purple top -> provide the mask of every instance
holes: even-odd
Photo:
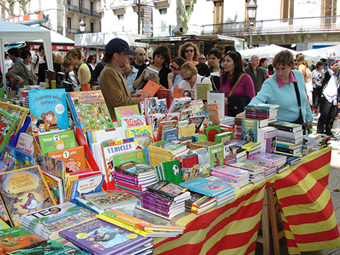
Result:
[[[239,82],[236,87],[231,96],[248,96],[252,99],[254,96],[255,98],[255,92],[253,82],[251,78],[248,74],[244,74],[244,75]],[[232,87],[230,87],[230,83],[231,79],[227,78],[226,82],[223,85],[223,75],[220,80],[220,91],[222,91],[225,93],[225,97],[228,97],[229,94],[232,89]],[[228,105],[225,105],[225,116],[228,116]]]

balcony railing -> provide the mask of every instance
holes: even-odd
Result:
[[[90,10],[85,8],[81,8],[80,7],[79,12],[83,14],[91,16],[90,15]]]
[[[69,34],[80,34],[80,30],[75,28],[66,28],[66,33]]]
[[[79,6],[71,5],[68,4],[66,7],[66,11],[79,12]]]
[[[338,16],[320,17],[301,18],[285,19],[261,20],[256,20],[254,24],[254,34],[262,35],[291,33],[316,33],[330,31],[335,32],[340,30],[340,15],[336,15]],[[223,34],[231,36],[237,36],[248,35],[250,32],[250,21],[246,22],[239,22],[204,25],[202,27],[202,34],[206,35],[213,34]]]

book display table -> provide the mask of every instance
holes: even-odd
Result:
[[[247,185],[236,192],[235,199],[222,206],[213,208],[199,215],[189,213],[181,214],[181,218],[172,220],[178,224],[186,227],[185,233],[177,238],[154,238],[154,254],[212,254],[218,254],[221,250],[223,254],[254,254],[256,246],[257,235],[260,224],[265,191],[266,187],[274,185],[281,213],[289,254],[297,254],[301,252],[340,248],[340,237],[330,193],[327,189],[331,155],[331,147],[327,147],[302,158],[301,163],[292,166],[287,170],[270,178],[253,185]]]

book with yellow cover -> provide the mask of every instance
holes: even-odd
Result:
[[[64,164],[65,174],[67,174],[80,171],[81,170],[86,169],[87,167],[85,159],[85,154],[84,147],[82,146],[78,146],[78,147],[51,152],[48,153],[48,156],[52,158],[60,160],[65,162]]]
[[[146,148],[151,144],[154,142],[154,137],[152,129],[153,128],[149,125],[145,126],[143,126],[132,128],[130,128],[126,129],[126,136],[129,138],[134,138],[136,147],[137,150]]]
[[[186,137],[190,137],[194,135],[195,135],[196,124],[189,124],[191,125],[183,126],[179,127],[178,130],[179,138]]]

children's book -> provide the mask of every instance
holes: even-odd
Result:
[[[104,210],[106,209],[123,206],[124,205],[132,203],[137,203],[138,199],[134,196],[124,191],[120,190],[116,190],[115,192],[109,192],[109,193],[105,191],[93,193],[94,194],[83,195],[82,197],[88,201],[95,205],[99,208]]]
[[[208,148],[199,148],[194,151],[198,156],[199,163],[197,167],[198,167],[198,169],[200,177],[201,177],[205,178],[210,176],[210,157],[208,152]]]
[[[143,162],[131,161],[123,164],[117,165],[115,165],[115,172],[130,176],[137,178],[145,178],[148,176],[155,176],[155,171],[153,167],[145,164]]]
[[[20,217],[24,214],[46,208],[56,204],[39,166],[32,166],[34,167],[25,168],[2,173],[0,173],[0,190],[1,194],[11,218],[11,221],[15,227],[19,225]]]
[[[127,152],[116,155],[113,156],[113,161],[114,167],[130,162],[137,162],[141,163],[146,164],[146,159],[144,150],[134,150],[136,151]]]
[[[11,136],[15,133],[15,130],[17,127],[19,120],[15,117],[5,111],[6,110],[0,109],[0,152],[2,151],[4,147],[8,142],[9,141]]]
[[[161,140],[165,140],[171,142],[175,140],[177,140],[178,136],[178,129],[176,128],[171,128],[173,129],[169,129],[165,131],[164,132]]]
[[[186,109],[182,109],[180,113],[181,115],[181,121],[188,120],[189,120],[189,119],[192,115],[192,109],[188,108],[184,108]]]
[[[146,124],[145,116],[140,115],[136,115],[134,116],[122,118],[120,119],[121,125],[124,129],[131,128],[139,127],[141,126],[145,126]]]
[[[60,231],[60,236],[71,242],[80,248],[93,254],[103,255],[106,254],[118,254],[132,247],[137,248],[141,242],[144,246],[145,238],[141,236],[117,226],[100,219],[94,219],[94,220],[84,223],[78,225],[65,230]],[[149,241],[152,242],[152,238],[148,238]]]
[[[156,93],[160,88],[162,86],[150,80],[145,84],[145,85],[142,90],[141,92],[140,90],[140,94],[150,94],[152,98]]]
[[[36,157],[36,161],[37,163],[40,167],[42,171],[63,179],[64,173],[64,162],[60,160],[52,158],[42,154],[38,154],[37,152]]]
[[[166,114],[164,113],[165,114],[160,113],[156,113],[154,114],[150,114],[149,117],[148,121],[150,124],[154,133],[156,134],[160,125],[160,124],[162,121],[166,121]]]
[[[224,163],[222,164],[227,165],[238,162],[237,161],[237,150],[236,145],[224,145]]]
[[[82,129],[83,134],[87,134],[87,131],[100,130],[106,129],[113,128],[113,123],[104,98],[100,89],[95,91],[91,91],[71,92],[66,93],[67,101],[70,107],[70,110],[76,125]]]
[[[20,223],[23,228],[44,238],[45,239],[50,239],[54,240],[59,238],[59,231],[76,225],[83,222],[88,221],[94,218],[96,214],[89,210],[82,207],[69,202],[65,202],[65,203],[40,210],[23,215],[20,220]]]
[[[134,138],[136,149],[142,149],[146,148],[151,144],[154,142],[154,137],[152,129],[153,128],[149,125],[145,126],[143,126],[134,128],[130,128],[126,130],[126,136],[129,138]]]
[[[255,120],[243,119],[241,123],[241,139],[244,140],[251,142],[257,142],[257,135],[259,127],[259,125],[257,121]]]
[[[50,190],[53,197],[57,204],[64,203],[65,201],[65,194],[64,185],[62,179],[47,173],[43,172],[44,177],[47,184]]]
[[[162,170],[164,174],[165,179],[164,180],[177,184],[181,183],[182,181],[182,174],[179,160],[171,160],[173,161],[163,162],[161,164]]]
[[[220,121],[218,109],[218,105],[216,104],[206,104],[205,107],[207,113],[211,122],[212,126],[216,126],[220,124]]]
[[[158,113],[163,114],[167,113],[167,103],[166,99],[159,99],[156,97],[151,97],[149,98],[145,98],[144,102],[145,108],[145,115],[148,116],[151,114],[155,114]]]
[[[116,116],[118,124],[118,126],[121,126],[121,122],[120,119],[123,118],[131,117],[133,116],[140,115],[140,111],[139,110],[138,105],[130,105],[128,106],[118,107],[114,108],[114,109]]]
[[[250,155],[249,155],[248,159],[258,159],[262,161],[267,164],[278,166],[283,165],[286,161],[287,157],[282,155],[279,155],[271,153],[258,152]]]
[[[178,128],[179,138],[188,137],[190,137],[194,135],[195,133],[196,128],[196,124],[189,124],[191,125],[183,126],[182,126]]]
[[[21,150],[17,148],[6,145],[2,153],[0,161],[5,163],[6,167],[7,165],[6,171],[11,171],[17,169],[28,167],[35,165],[35,160],[33,156],[24,152]]]
[[[0,108],[4,110],[19,120],[18,125],[16,129],[16,133],[18,132],[23,125],[26,119],[26,117],[29,113],[29,109],[24,107],[18,106],[20,105],[15,105],[9,102],[0,102]]]
[[[208,91],[207,98],[207,104],[217,104],[218,108],[218,115],[220,120],[224,119],[225,113],[225,106],[224,108],[225,102],[225,93],[222,91]]]
[[[91,254],[87,252],[74,247],[75,246],[70,246],[65,244],[61,242],[58,242],[54,240],[45,240],[40,242],[12,251],[7,254],[12,255],[32,254],[37,255],[63,255],[70,254],[85,255],[89,255]]]
[[[170,107],[171,101],[171,90],[169,89],[159,89],[157,92],[157,98],[160,99],[166,99],[167,108],[168,107]]]
[[[198,132],[200,129],[205,118],[204,116],[191,116],[190,115],[188,124],[194,124],[196,125],[195,129],[195,133],[199,133]]]
[[[228,141],[232,140],[233,134],[233,132],[224,132],[222,133],[216,134],[215,137],[214,142],[219,143],[226,143],[224,142]]]
[[[62,132],[39,135],[38,138],[42,154],[48,155],[47,154],[47,153],[71,148],[76,147],[78,146],[75,138],[74,131],[72,130],[67,130]]]
[[[16,146],[16,147],[21,149],[26,153],[32,155],[34,154],[34,147],[33,140],[33,136],[26,133],[20,133]]]
[[[210,168],[218,166],[223,165],[224,161],[224,145],[222,144],[218,144],[208,147],[209,153],[210,163]]]
[[[47,89],[43,90],[29,90],[28,94],[30,109],[32,129],[34,133],[42,133],[47,131],[56,130],[61,130],[69,128],[66,97],[65,94],[65,89]]]
[[[104,179],[104,175],[99,172],[98,170],[98,174],[88,177],[76,180],[70,183],[70,191],[69,200],[67,197],[67,201],[70,201],[70,202],[75,203],[75,198],[83,195],[87,195],[101,191]]]
[[[166,181],[161,181],[157,183],[148,187],[147,186],[147,190],[153,193],[155,193],[174,201],[185,200],[184,198],[189,198],[190,194],[187,190],[187,188],[183,188],[182,186]]]
[[[215,135],[221,133],[221,130],[219,125],[215,126],[210,126],[205,129],[205,134],[207,135],[208,141],[214,142],[215,138]]]
[[[199,161],[198,154],[194,153],[190,153],[192,154],[185,155],[180,157],[180,162],[182,177],[182,182],[199,177],[200,176],[199,169],[198,164],[199,166]]]
[[[85,159],[85,153],[84,146],[78,146],[78,147],[50,152],[49,151],[48,156],[55,159],[62,160],[64,163],[65,174],[73,173],[87,168],[86,162]]]
[[[158,141],[162,140],[162,139],[164,132],[170,129],[172,129],[176,127],[177,123],[177,121],[161,121],[158,128],[156,136],[156,141]]]
[[[173,120],[180,121],[180,112],[175,112],[173,113],[167,113],[166,119],[169,120]]]
[[[40,238],[23,229],[20,227],[12,227],[14,228],[4,229],[0,230],[0,246],[1,254],[7,254],[15,250],[43,241],[44,240]],[[23,254],[25,253],[20,253]]]
[[[207,141],[207,136],[204,134],[196,134],[191,138],[193,138],[193,142],[202,141]]]
[[[182,97],[180,98],[174,98],[169,109],[169,113],[178,112],[179,112],[183,109],[188,108],[190,106],[191,98],[187,97]]]

